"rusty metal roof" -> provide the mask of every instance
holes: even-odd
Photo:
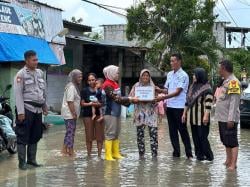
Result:
[[[42,2],[38,0],[29,0],[31,1],[39,4],[50,8],[56,9],[62,11],[64,11],[60,8],[49,5],[46,3]]]
[[[124,43],[112,41],[106,40],[97,40],[84,36],[80,36],[66,35],[66,38],[68,38],[82,41],[82,42],[94,45],[101,45],[111,47],[127,48],[131,48],[143,50],[147,50],[149,48],[133,45],[132,45],[128,43]]]
[[[76,31],[86,32],[90,32],[92,31],[92,27],[90,26],[84,25],[77,23],[72,22],[67,20],[63,20],[64,27],[68,27],[66,28],[72,29]]]

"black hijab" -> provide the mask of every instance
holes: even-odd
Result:
[[[196,82],[195,82],[190,86],[189,91],[187,97],[187,104],[190,109],[194,104],[196,100],[200,96],[204,94],[211,93],[212,95],[212,90],[210,84],[208,82],[208,77],[206,71],[202,68],[195,68],[194,70],[194,74],[196,78]]]

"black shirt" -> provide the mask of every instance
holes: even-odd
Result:
[[[92,91],[90,87],[88,87],[84,88],[81,92],[81,100],[84,100],[86,104],[87,103],[91,102],[91,99],[94,95],[101,104],[102,98],[102,94],[100,90],[94,91]],[[83,117],[92,117],[92,107],[90,106],[86,106],[88,107],[82,107],[82,108],[81,112]],[[100,115],[100,113],[99,108],[96,108],[96,115]]]

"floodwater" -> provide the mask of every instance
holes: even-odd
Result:
[[[75,143],[76,156],[72,158],[68,157],[64,157],[59,153],[62,145],[65,129],[63,125],[59,125],[51,127],[48,132],[44,134],[44,138],[39,143],[37,160],[45,166],[35,169],[30,169],[26,171],[22,171],[17,168],[17,155],[9,155],[6,151],[0,154],[0,186],[13,187],[11,186],[25,187],[70,186],[68,187],[83,186],[97,187],[102,186],[165,186],[177,187],[186,186],[243,186],[250,186],[250,130],[239,130],[239,136],[240,146],[237,172],[228,172],[223,164],[225,157],[224,148],[220,142],[217,124],[211,125],[210,141],[215,157],[214,162],[203,162],[194,160],[190,161],[185,158],[183,146],[182,149],[182,154],[181,158],[172,158],[172,148],[169,139],[168,129],[166,123],[159,125],[159,155],[157,161],[151,159],[149,139],[148,133],[146,133],[146,159],[142,161],[138,159],[138,154],[136,142],[136,130],[130,120],[123,121],[121,137],[121,152],[126,155],[126,158],[115,162],[100,160],[97,157],[97,152],[95,144],[93,147],[93,156],[90,160],[86,156],[84,129],[81,120],[79,120],[76,136]]]

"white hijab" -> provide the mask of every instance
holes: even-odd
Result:
[[[106,79],[113,80],[111,81],[116,81],[115,78],[116,77],[119,70],[119,67],[114,65],[110,65],[108,66],[103,69],[103,73]]]

